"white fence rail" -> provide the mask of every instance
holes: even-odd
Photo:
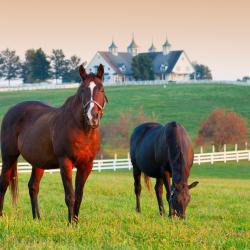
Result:
[[[194,155],[194,163],[197,164],[208,163],[213,164],[216,162],[223,162],[225,163],[229,161],[235,161],[239,162],[241,160],[246,160],[250,161],[250,150],[241,150],[237,151],[227,151],[223,152],[205,153],[199,153]],[[111,170],[115,171],[121,169],[126,169],[130,170],[132,169],[132,165],[129,157],[127,158],[119,159],[115,157],[114,159],[110,159],[96,160],[94,162],[93,170],[101,172],[101,171],[106,170]],[[19,163],[18,164],[18,172],[21,173],[27,173],[31,172],[32,167],[29,163],[25,162],[21,162]],[[49,170],[45,170],[45,172],[53,173],[61,171],[58,169],[51,169]],[[2,165],[2,163],[1,162],[0,165],[0,169]]]
[[[60,89],[77,88],[79,85],[79,83],[72,83],[60,84],[51,83],[23,84],[24,83],[17,84],[13,84],[9,85],[3,84],[0,83],[0,92],[13,91],[31,90],[46,89]],[[138,81],[116,82],[104,82],[104,86],[119,86],[138,85],[166,85],[174,82],[163,80],[147,80],[145,81]],[[173,83],[182,84],[231,84],[245,86],[250,86],[250,82],[227,81],[206,80],[191,80],[187,81],[177,81]]]

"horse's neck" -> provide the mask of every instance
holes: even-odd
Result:
[[[78,93],[77,93],[74,95],[69,97],[65,102],[61,108],[61,113],[60,111],[61,116],[65,117],[69,117],[71,120],[72,124],[79,128],[86,129],[84,125],[86,122],[86,118],[84,115],[81,99]]]

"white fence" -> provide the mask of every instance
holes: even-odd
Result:
[[[223,81],[203,80],[198,80],[182,81],[170,82],[166,80],[149,80],[147,81],[138,81],[116,82],[104,82],[104,86],[118,86],[139,85],[165,85],[173,83],[182,84],[230,84],[246,86],[250,86],[250,82],[227,81]],[[22,84],[22,83],[17,85],[15,84],[9,86],[3,85],[0,84],[0,92],[11,91],[33,90],[44,89],[60,89],[77,88],[79,85],[79,83],[74,83],[60,84],[50,83],[28,84]]]
[[[241,160],[246,160],[250,161],[250,150],[241,150],[237,151],[227,151],[223,152],[205,153],[199,153],[194,155],[194,163],[197,164],[208,163],[213,164],[216,162],[223,162],[225,163],[229,161],[235,161],[239,162]],[[132,165],[129,157],[121,159],[119,159],[115,157],[114,159],[110,159],[96,160],[94,162],[93,170],[101,172],[101,171],[106,170],[111,170],[115,171],[121,169],[126,169],[130,170],[132,169]],[[19,163],[18,164],[18,172],[21,173],[27,173],[31,172],[32,167],[29,163],[25,162],[21,162]],[[50,170],[45,170],[45,172],[53,173],[61,171],[58,169],[52,169]],[[0,166],[2,166],[2,163],[0,163]]]

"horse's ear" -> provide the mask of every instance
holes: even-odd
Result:
[[[97,71],[97,74],[96,74],[99,79],[100,77],[101,81],[103,79],[104,71],[104,66],[101,64],[100,64]]]
[[[83,81],[86,79],[87,75],[86,71],[83,65],[81,64],[79,68],[79,72],[81,77]]]
[[[192,184],[188,185],[188,188],[191,189],[197,186],[199,182],[197,181],[193,182]]]

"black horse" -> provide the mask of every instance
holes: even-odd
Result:
[[[171,217],[175,215],[184,219],[185,217],[185,211],[190,199],[189,190],[197,185],[199,182],[194,182],[188,186],[188,179],[191,167],[193,163],[193,150],[191,141],[185,129],[179,124],[174,121],[164,125],[156,123],[145,123],[136,127],[131,137],[130,144],[131,161],[133,166],[134,187],[136,198],[136,211],[141,213],[140,203],[141,181],[141,172],[145,173],[145,178],[148,189],[149,187],[149,177],[156,178],[155,190],[161,216],[165,214],[162,198],[163,188],[163,183],[165,187],[167,195],[167,200],[169,204],[169,216]],[[172,187],[170,182],[172,176]]]

